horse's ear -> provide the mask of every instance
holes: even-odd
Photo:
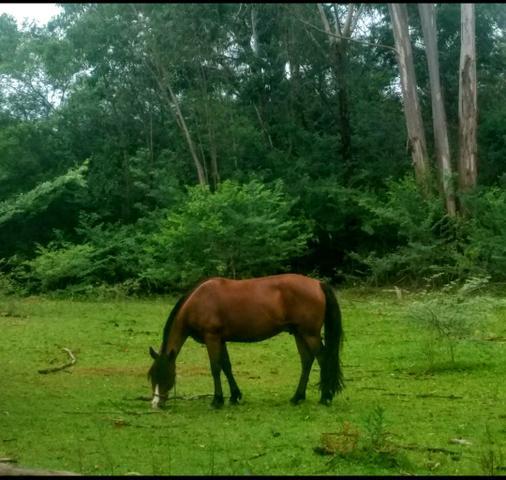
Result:
[[[153,359],[156,360],[159,356],[157,352],[150,346],[149,351],[150,354]]]

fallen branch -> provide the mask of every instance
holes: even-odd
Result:
[[[74,365],[76,363],[76,359],[74,355],[70,350],[71,349],[64,348],[63,349],[69,356],[71,360],[70,362],[62,366],[51,368],[38,370],[38,373],[43,374],[51,373],[59,371],[67,368]]]
[[[448,454],[453,456],[457,456],[462,455],[458,452],[442,448],[436,447],[431,447],[415,445],[410,445],[394,444],[396,447],[404,449],[428,451],[434,453],[443,453]]]
[[[262,453],[258,453],[248,458],[250,459],[247,460],[253,460],[261,457],[267,454],[265,453],[267,452],[260,452]]]
[[[0,463],[0,476],[65,476],[76,476],[81,475],[73,472],[61,471],[56,471],[36,469],[32,469],[17,467],[8,464],[4,464]]]
[[[385,392],[380,395],[397,396],[413,397],[420,398],[439,398],[452,399],[450,400],[457,399],[464,399],[462,398],[464,397],[451,394],[452,395],[442,395],[429,393],[419,394],[400,393],[402,392],[395,393],[389,392]]]
[[[213,394],[198,394],[200,395],[184,396],[180,396],[176,395],[174,396],[170,396],[167,401],[169,402],[172,400],[192,400],[204,398],[209,398],[213,396]],[[152,400],[152,396],[136,396],[138,397],[129,398],[125,398],[125,400],[132,401],[143,401],[147,402]]]

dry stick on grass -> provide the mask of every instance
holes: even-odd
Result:
[[[168,401],[175,399],[178,400],[192,400],[211,397],[214,395],[212,394],[199,394],[201,395],[183,396],[169,396]],[[124,399],[126,400],[143,401],[151,401],[153,397],[145,396],[136,396],[138,397]]]
[[[51,368],[38,370],[38,373],[43,374],[51,373],[59,371],[67,368],[75,364],[76,363],[76,359],[74,355],[70,350],[71,349],[64,348],[63,349],[69,356],[71,360],[70,362],[62,366],[58,367]]]
[[[431,447],[416,445],[410,445],[394,444],[396,447],[404,449],[415,450],[428,451],[432,453],[441,453],[448,454],[452,456],[459,456],[462,454],[459,452],[443,448],[435,447]]]
[[[451,394],[452,395],[443,395],[427,393],[423,394],[415,394],[399,393],[394,393],[386,392],[380,394],[382,395],[399,396],[413,396],[417,398],[439,398],[452,399],[450,400],[457,399],[464,399],[462,398],[464,397]]]
[[[427,393],[415,394],[399,392],[382,392],[381,395],[396,396],[400,396],[422,398],[439,398],[452,399],[450,400],[457,399],[463,399],[464,397],[452,394],[448,395],[444,395],[432,393]],[[370,387],[366,386],[364,387],[357,387],[357,389],[362,390],[380,390],[382,391],[387,389],[380,387]]]

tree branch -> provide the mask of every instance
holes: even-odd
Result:
[[[331,32],[329,26],[329,31],[323,30],[313,24],[302,19],[295,15],[295,18],[302,23],[312,28],[313,29],[326,34],[332,37],[335,37],[339,39],[343,39],[367,46],[377,47],[381,48],[385,48],[394,51],[397,55],[397,51],[395,47],[378,43],[372,43],[347,37],[337,35]],[[326,17],[325,20],[326,22]],[[327,23],[328,25],[328,20]]]
[[[76,363],[76,359],[74,355],[71,351],[70,349],[64,348],[62,350],[66,351],[69,356],[71,360],[70,362],[62,366],[51,368],[38,370],[38,373],[44,374],[56,372],[67,368],[75,364]]]

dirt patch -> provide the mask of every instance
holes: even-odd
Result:
[[[73,371],[74,374],[83,375],[91,375],[110,376],[130,374],[133,375],[146,375],[148,369],[145,367],[76,367]]]
[[[185,375],[198,376],[207,376],[211,374],[210,371],[209,367],[189,365],[183,365],[177,365],[177,372]]]

